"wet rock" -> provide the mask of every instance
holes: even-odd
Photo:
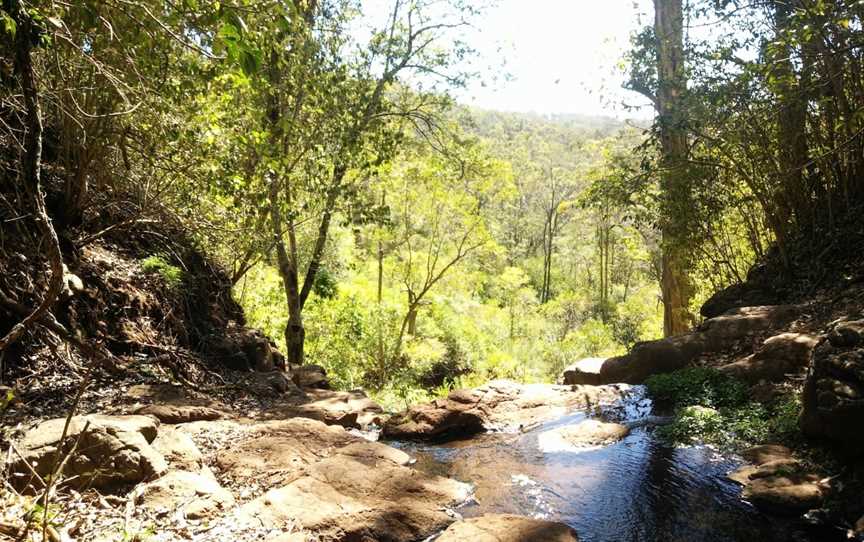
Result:
[[[429,439],[442,439],[457,438],[490,430],[513,431],[532,427],[542,422],[560,417],[576,409],[593,408],[603,404],[611,404],[626,395],[630,389],[626,386],[568,386],[533,384],[523,385],[508,381],[493,381],[486,385],[472,390],[455,390],[447,398],[413,406],[407,411],[388,420],[383,429],[384,436],[392,438]]]
[[[593,419],[587,419],[577,424],[560,428],[553,431],[560,439],[575,447],[586,446],[593,446],[613,443],[622,439],[630,433],[630,429],[627,426],[615,423],[609,423]]]
[[[217,480],[207,468],[197,472],[191,472],[179,470],[170,471],[159,479],[136,488],[134,499],[136,504],[147,510],[169,514],[181,513],[187,519],[202,519],[221,513],[235,506],[234,498],[230,492],[220,486]]]
[[[479,542],[577,542],[578,538],[574,530],[562,523],[553,522],[506,514],[487,514],[482,516],[461,521],[453,524],[438,538],[436,542],[462,542],[466,541]]]
[[[291,379],[298,387],[303,388],[330,389],[330,386],[326,374],[326,370],[319,365],[309,364],[310,365],[291,366],[290,371]]]
[[[62,456],[75,449],[63,472],[67,484],[76,487],[88,486],[101,487],[123,483],[135,483],[158,476],[168,468],[165,459],[149,444],[156,436],[159,421],[147,416],[114,416],[91,415],[72,417],[65,441],[60,442],[66,420],[62,418],[45,421],[27,431],[17,446],[23,457],[10,466],[17,486],[22,488],[30,484],[35,489],[41,488],[41,483],[33,479],[25,461],[43,478],[49,474],[54,466],[58,453]]]
[[[584,358],[565,368],[562,375],[561,383],[567,385],[601,385],[601,380],[600,370],[607,358]]]
[[[852,329],[858,322],[840,322],[829,334],[829,340],[822,343],[815,349],[802,396],[803,409],[799,422],[802,431],[810,437],[826,439],[842,445],[847,453],[864,453],[864,434],[861,430],[860,422],[864,417],[864,346],[857,346],[857,341],[851,339]]]
[[[756,506],[772,513],[797,515],[821,506],[830,488],[817,473],[808,472],[803,464],[796,459],[788,448],[777,445],[762,445],[743,451],[742,456],[753,464],[743,466],[728,476],[743,486],[742,497]]]
[[[800,333],[783,333],[767,339],[756,353],[738,361],[719,367],[720,371],[752,384],[762,381],[775,382],[784,381],[788,376],[803,373],[809,363],[812,353],[818,342],[818,338],[812,335]]]
[[[641,384],[651,375],[671,372],[685,367],[698,357],[709,352],[719,352],[734,346],[737,342],[750,336],[784,326],[794,319],[801,312],[798,307],[790,305],[762,306],[738,308],[706,321],[699,329],[693,332],[658,340],[637,343],[628,354],[608,359],[600,369],[600,383],[626,382],[632,384]]]

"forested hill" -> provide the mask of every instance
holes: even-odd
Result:
[[[0,540],[143,540],[254,541],[429,540],[454,524],[439,540],[467,540],[488,524],[506,541],[527,542],[538,529],[574,541],[573,524],[590,529],[586,539],[631,539],[647,524],[654,539],[687,538],[669,518],[686,518],[696,538],[806,540],[815,525],[844,540],[864,537],[864,433],[864,114],[864,1],[758,0],[752,2],[656,0],[617,67],[624,88],[655,108],[652,121],[623,122],[600,116],[504,113],[460,106],[456,97],[484,79],[477,66],[499,64],[471,45],[497,3],[462,0],[2,0],[0,9]],[[471,489],[455,477],[485,483],[487,512],[516,509],[526,517],[490,515],[454,523]],[[779,510],[808,522],[777,522],[740,501],[718,464],[736,468],[743,497],[769,515]],[[474,442],[436,449],[439,441],[497,431],[495,446],[475,455]],[[605,465],[595,492],[579,485],[595,465]],[[506,465],[484,463],[489,449],[512,451]],[[371,443],[379,436],[428,442],[424,445]],[[569,524],[538,522],[527,517],[548,514]],[[417,465],[403,449],[427,455]]]

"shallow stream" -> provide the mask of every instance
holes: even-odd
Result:
[[[458,510],[466,517],[490,513],[511,513],[564,522],[573,527],[583,542],[684,542],[777,542],[826,540],[824,533],[816,533],[804,522],[765,515],[740,499],[740,488],[725,477],[740,464],[735,458],[724,456],[706,446],[672,447],[657,438],[651,425],[637,423],[629,435],[619,442],[603,447],[576,449],[550,438],[549,430],[584,420],[587,414],[579,412],[519,434],[488,433],[465,440],[441,444],[390,442],[416,458],[418,469],[472,483],[476,500]],[[651,403],[639,392],[624,404],[597,414],[608,420],[627,422],[646,419],[651,413]]]

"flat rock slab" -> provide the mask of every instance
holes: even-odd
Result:
[[[73,417],[70,421],[65,440],[62,440],[66,418],[59,418],[45,421],[29,429],[17,446],[23,457],[10,466],[16,485],[22,488],[29,486],[38,490],[42,484],[32,475],[31,468],[42,478],[50,474],[55,465],[58,454],[62,457],[74,450],[62,474],[67,484],[77,487],[89,486],[100,487],[123,483],[135,483],[155,477],[167,470],[167,465],[162,455],[149,445],[155,439],[159,423],[156,419],[146,416],[117,416],[89,415]]]
[[[329,425],[339,425],[347,428],[366,429],[383,424],[387,417],[382,408],[372,400],[362,390],[344,391],[335,391],[320,389],[306,389],[302,396],[293,396],[289,399],[277,402],[260,414],[262,419],[282,419],[294,417],[305,417],[324,422]]]
[[[757,352],[738,361],[718,367],[720,371],[752,384],[762,381],[773,382],[783,382],[791,375],[803,373],[807,367],[814,349],[819,342],[816,336],[800,333],[782,333],[766,340]]]
[[[207,468],[197,472],[193,472],[177,470],[169,472],[157,480],[135,488],[135,504],[149,510],[165,514],[180,514],[189,519],[201,519],[220,514],[234,507],[235,503],[233,495],[223,488]]]
[[[272,490],[243,506],[238,513],[240,521],[276,528],[286,525],[296,525],[316,535],[318,540],[348,541],[361,540],[404,541],[421,540],[446,526],[454,520],[446,510],[466,501],[470,494],[470,486],[454,480],[423,474],[411,468],[384,461],[372,467],[352,456],[339,455],[323,460],[306,469],[305,474],[279,488]]]
[[[520,384],[509,381],[494,381],[473,390],[458,390],[451,392],[447,398],[415,406],[404,413],[393,417],[385,424],[383,432],[386,437],[399,438],[440,440],[463,437],[489,430],[508,431],[518,431],[533,427],[543,422],[561,417],[577,409],[585,409],[613,403],[625,397],[632,389],[626,385],[596,386],[572,386],[537,384]]]
[[[127,391],[127,395],[134,400],[136,405],[132,410],[134,414],[153,416],[163,423],[170,424],[188,423],[196,421],[220,419],[226,415],[230,410],[227,406],[214,400],[178,385],[163,383],[157,384],[142,384],[133,386]]]
[[[598,385],[602,384],[601,375],[601,369],[603,364],[607,358],[598,358],[585,358],[574,363],[567,367],[563,372],[561,383],[567,385]]]
[[[540,448],[545,451],[565,451],[569,448],[579,449],[580,448],[601,446],[611,444],[620,440],[630,434],[630,428],[624,425],[613,423],[609,423],[593,419],[587,419],[577,424],[558,428],[545,432],[538,436]]]
[[[785,326],[801,313],[800,307],[789,305],[740,307],[706,321],[695,331],[658,340],[637,343],[628,354],[610,358],[603,363],[600,373],[600,383],[626,382],[632,384],[641,384],[652,375],[672,372],[685,367],[703,354],[723,351],[748,338]]]
[[[562,523],[546,521],[513,515],[501,514],[489,514],[469,519],[452,524],[436,541],[443,542],[578,542],[578,537],[573,529]]]
[[[740,468],[729,475],[730,479],[742,485],[742,497],[758,507],[769,512],[780,514],[797,515],[821,506],[830,488],[818,474],[810,472],[796,459],[788,448],[778,445],[762,445],[743,451],[742,456],[751,463]]]

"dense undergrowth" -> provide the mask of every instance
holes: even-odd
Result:
[[[646,382],[648,392],[659,408],[671,410],[674,417],[672,424],[662,426],[657,429],[658,434],[670,443],[679,444],[706,443],[729,449],[740,449],[766,442],[793,444],[801,442],[797,424],[801,406],[800,391],[790,387],[765,402],[756,401],[747,386],[742,382],[711,368],[693,367],[666,374],[652,376]]]

